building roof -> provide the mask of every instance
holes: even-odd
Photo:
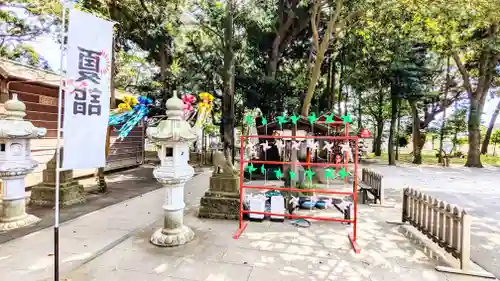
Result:
[[[5,78],[14,79],[25,80],[35,82],[35,81],[39,84],[50,87],[59,88],[59,83],[60,75],[54,72],[45,70],[24,64],[3,58],[0,58],[0,76]],[[115,90],[115,99],[122,99],[124,95],[136,96],[136,95],[116,89]]]

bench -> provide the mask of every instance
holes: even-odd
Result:
[[[384,206],[384,194],[382,184],[382,175],[379,174],[369,169],[363,168],[362,173],[361,181],[358,182],[358,186],[359,190],[362,194],[362,204],[366,204],[369,199],[368,194],[369,192],[373,196],[374,206]]]

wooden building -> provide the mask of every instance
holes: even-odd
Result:
[[[3,113],[4,109],[3,105],[13,93],[18,93],[18,98],[26,104],[26,114],[25,119],[31,121],[36,127],[43,127],[47,129],[47,134],[44,138],[32,141],[32,153],[34,157],[41,165],[26,179],[26,186],[32,186],[42,181],[42,172],[46,164],[53,156],[55,152],[57,129],[57,111],[59,84],[59,76],[55,73],[38,69],[8,60],[0,59],[0,112]],[[142,124],[132,130],[128,137],[123,140],[117,140],[117,132],[113,131],[111,137],[111,144],[106,166],[106,170],[111,170],[137,166],[143,162],[144,156],[145,131]],[[81,177],[94,174],[96,169],[74,170],[75,177]],[[115,96],[118,102],[125,93],[117,90]],[[64,144],[64,138],[61,143]]]

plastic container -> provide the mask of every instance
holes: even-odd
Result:
[[[271,213],[285,214],[285,207],[284,200],[283,196],[279,195],[280,196],[272,196],[270,200],[271,202]],[[271,215],[270,218],[271,220],[276,221],[284,221],[284,216],[277,216]]]
[[[266,198],[261,196],[255,196],[250,199],[250,202],[249,207],[250,211],[263,212],[265,212],[265,208]],[[264,214],[257,214],[249,213],[249,218],[253,220],[258,220],[260,221],[264,219]]]

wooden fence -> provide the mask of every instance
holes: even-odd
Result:
[[[402,223],[408,222],[450,254],[459,260],[461,270],[468,270],[470,263],[471,225],[471,216],[462,209],[431,197],[411,188],[405,188],[403,198]]]

